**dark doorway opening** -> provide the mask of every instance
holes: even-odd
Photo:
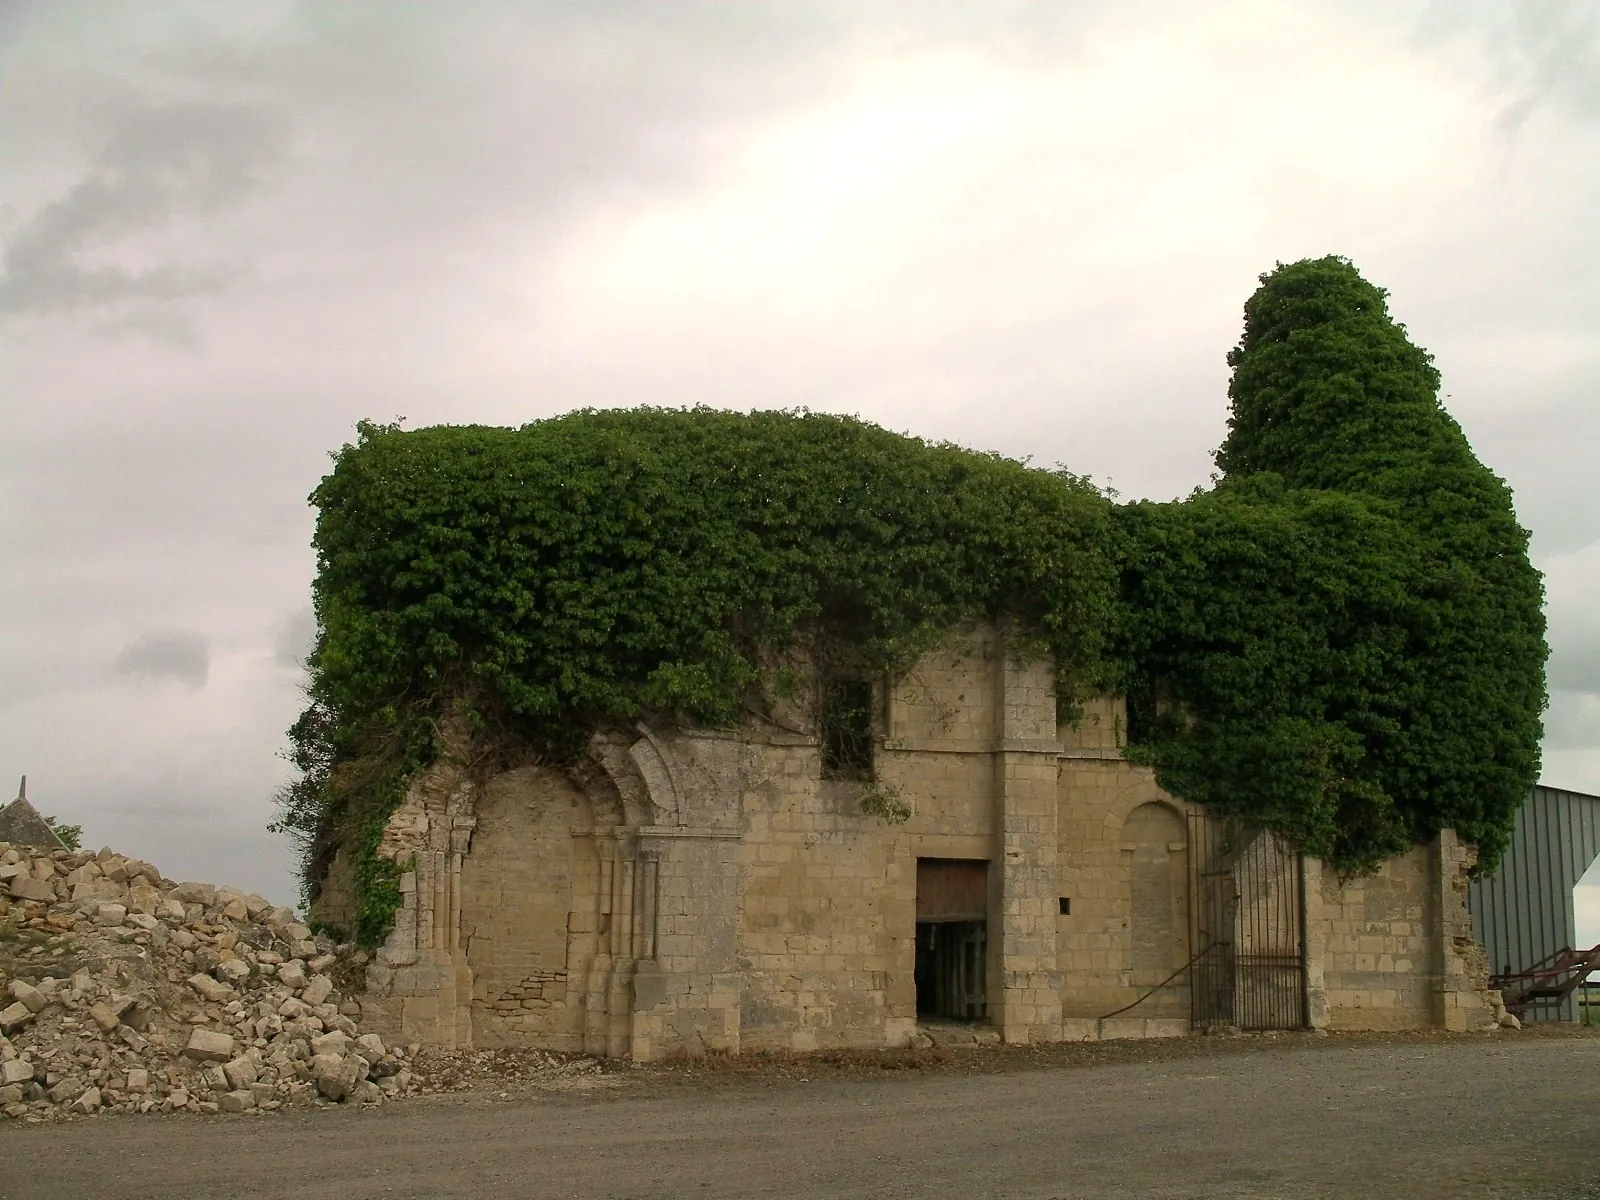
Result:
[[[988,863],[980,860],[918,859],[915,979],[918,1016],[964,1021],[981,1021],[987,1018],[986,968]]]

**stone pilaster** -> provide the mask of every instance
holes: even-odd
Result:
[[[996,725],[999,741],[994,757],[998,861],[991,871],[990,964],[991,1017],[1006,1043],[1054,1042],[1061,1039],[1063,974],[1059,967],[1057,941],[1058,892],[1057,833],[1058,812],[1057,757],[1061,751],[1057,737],[1054,670],[1050,660],[1019,662],[1005,645],[997,656]]]

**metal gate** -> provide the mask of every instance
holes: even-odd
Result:
[[[1191,1021],[1192,1028],[1233,1027],[1243,1030],[1296,1029],[1307,1026],[1303,857],[1280,835],[1236,819],[1193,813],[1189,820],[1190,867]]]

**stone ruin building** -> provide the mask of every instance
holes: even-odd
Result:
[[[517,768],[477,782],[447,763],[414,777],[380,850],[406,867],[395,929],[370,966],[364,1020],[400,1039],[460,1046],[524,1045],[646,1060],[679,1054],[907,1045],[930,1023],[967,1022],[972,1039],[1027,1043],[1177,1035],[1196,1029],[1482,1027],[1496,1020],[1464,900],[1473,851],[1447,831],[1366,876],[1345,881],[1268,832],[1218,820],[1160,790],[1150,770],[1125,760],[1122,701],[1091,701],[1077,721],[1059,721],[1052,663],[1017,660],[1000,631],[984,626],[954,637],[899,678],[822,683],[817,700],[736,729],[646,728],[595,735],[581,769]],[[340,852],[322,883],[317,915],[335,921],[349,912],[349,865]]]

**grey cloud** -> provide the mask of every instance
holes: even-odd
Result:
[[[189,631],[148,632],[127,645],[112,662],[113,674],[175,679],[197,688],[205,685],[209,672],[210,656],[208,639],[204,635]]]
[[[1550,694],[1550,705],[1545,717],[1545,746],[1551,750],[1588,749],[1600,744],[1600,692],[1553,688]]]
[[[1589,0],[1516,0],[1508,5],[1501,0],[1432,0],[1418,28],[1419,39],[1428,43],[1440,37],[1465,32],[1476,33],[1498,65],[1508,95],[1497,121],[1503,132],[1514,133],[1543,105],[1556,102],[1591,116],[1600,116],[1600,10]]]
[[[273,661],[281,666],[296,669],[303,668],[307,657],[313,647],[317,630],[315,618],[311,608],[306,606],[286,616],[276,624],[273,630]]]
[[[134,110],[120,117],[84,178],[59,197],[40,208],[14,232],[0,261],[0,312],[37,314],[86,308],[107,308],[129,301],[164,303],[219,291],[239,275],[240,265],[217,261],[161,262],[141,267],[83,262],[83,255],[110,249],[139,234],[159,231],[179,216],[211,217],[236,206],[263,186],[265,173],[284,156],[285,136],[281,122],[261,111],[232,104],[180,103]]]

